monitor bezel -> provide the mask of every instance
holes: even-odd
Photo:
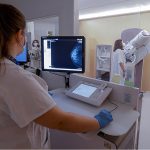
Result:
[[[41,39],[41,65],[42,71],[58,72],[73,73],[84,73],[85,71],[85,37],[83,36],[42,36]],[[83,43],[82,44],[82,55],[83,53],[82,58],[82,69],[81,71],[71,70],[67,70],[63,69],[65,70],[53,69],[45,69],[44,66],[44,47],[43,43],[45,43],[42,41],[52,39],[79,39],[77,38],[82,39]]]

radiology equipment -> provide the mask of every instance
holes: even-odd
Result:
[[[85,57],[85,38],[82,36],[43,36],[45,37],[41,37],[41,46],[42,64],[42,70],[45,71],[52,71],[61,72],[74,73],[72,72],[83,73],[85,70],[85,63],[84,65]]]
[[[68,96],[73,98],[90,104],[96,106],[100,106],[108,96],[110,93],[112,89],[113,88],[107,87],[107,84],[105,83],[99,85],[93,84],[86,82],[80,81],[82,82],[79,82],[74,86],[67,91],[66,94]]]
[[[126,60],[135,64],[136,64],[142,60],[149,52],[150,54],[150,50],[148,45],[150,41],[150,33],[148,31],[144,30],[141,31],[141,32],[134,37],[131,41],[126,44],[125,48],[125,52]]]
[[[70,74],[70,89],[63,88],[63,82],[56,90],[55,85],[56,80],[50,80],[49,84],[54,86],[50,92],[53,99],[62,110],[66,112],[76,113],[77,114],[96,118],[101,122],[99,122],[102,128],[98,130],[92,132],[88,132],[83,134],[78,134],[80,133],[74,134],[55,130],[51,130],[51,148],[54,149],[136,149],[137,138],[136,136],[139,129],[136,122],[139,116],[139,113],[137,109],[137,102],[139,102],[138,96],[139,92],[138,88],[133,88],[112,83],[100,80],[94,79],[76,74]],[[72,93],[79,94],[88,99],[92,96],[97,89],[105,90],[107,87],[111,87],[113,89],[109,96],[105,100],[99,107],[95,107],[73,97],[67,96],[66,92],[72,89]],[[49,74],[49,80],[52,76],[54,79],[54,74]],[[57,77],[57,81],[59,81],[63,78],[59,76],[60,80]],[[100,118],[98,118],[97,114],[101,113],[100,114]],[[101,117],[106,117],[102,119],[104,121],[101,121]],[[106,127],[105,124],[109,122],[110,122]],[[109,112],[111,112],[112,118],[111,116]],[[81,88],[81,90],[78,89]],[[85,88],[85,90],[82,89]]]
[[[22,53],[20,53],[20,54],[16,56],[16,59],[19,64],[23,64],[27,63],[27,55],[28,51],[27,44],[26,44],[23,49]]]

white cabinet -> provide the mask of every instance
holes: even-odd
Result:
[[[96,48],[96,78],[99,78],[100,79],[109,81],[111,68],[111,60],[112,46],[110,45],[97,45]]]

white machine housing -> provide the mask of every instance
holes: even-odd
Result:
[[[131,41],[126,44],[125,49],[125,54],[126,58],[132,62],[132,63],[136,64],[142,60],[149,52],[150,54],[150,47],[149,49],[150,43],[150,33],[148,31],[144,30],[143,30],[135,36]]]
[[[57,104],[61,109],[67,112],[71,112],[87,116],[92,117],[96,114],[102,109],[106,109],[112,112],[113,117],[114,121],[105,128],[97,131],[84,134],[77,134],[65,132],[63,131],[51,130],[51,143],[52,149],[137,149],[138,139],[139,127],[136,123],[136,119],[139,115],[138,110],[139,112],[139,89],[119,85],[104,81],[90,78],[84,76],[73,74],[70,77],[70,88],[75,87],[77,83],[82,82],[87,82],[93,84],[99,85],[107,83],[108,87],[112,88],[112,91],[108,97],[101,106],[97,107],[93,107],[93,106],[71,98],[71,97],[66,96],[65,92],[69,89],[64,89],[64,79],[61,77],[58,79],[57,75],[54,75],[46,72],[42,72],[42,76],[47,82],[49,86],[49,90],[51,90],[50,94]],[[57,78],[58,83],[63,83],[58,85],[55,83]]]

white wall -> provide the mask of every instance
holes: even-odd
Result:
[[[46,36],[48,35],[48,31],[50,31],[53,33],[51,34],[55,36],[59,35],[59,18],[57,17],[52,17],[48,18],[36,19],[35,20],[27,22],[26,30],[31,33],[31,41],[32,41],[36,39],[39,41],[41,40],[41,36]]]
[[[53,17],[58,16],[59,18],[59,31],[60,35],[71,35],[78,34],[76,29],[74,29],[78,27],[75,24],[78,22],[77,17],[74,17],[74,13],[77,13],[77,10],[74,8],[78,5],[75,5],[78,0],[0,0],[1,3],[7,3],[12,4],[21,10],[24,14],[27,20],[29,20],[46,17]]]
[[[29,31],[31,34],[31,40],[32,42],[35,38],[35,35],[31,33],[35,32],[34,31],[34,22],[33,21],[31,22],[27,22],[26,26],[28,26],[26,28],[28,33]]]
[[[38,22],[40,21],[36,22],[35,20],[34,27],[34,31],[36,39],[39,41],[41,40],[41,36],[47,36],[48,35],[48,31],[52,31],[53,35],[55,35],[55,25],[54,24],[50,24],[45,22]]]

